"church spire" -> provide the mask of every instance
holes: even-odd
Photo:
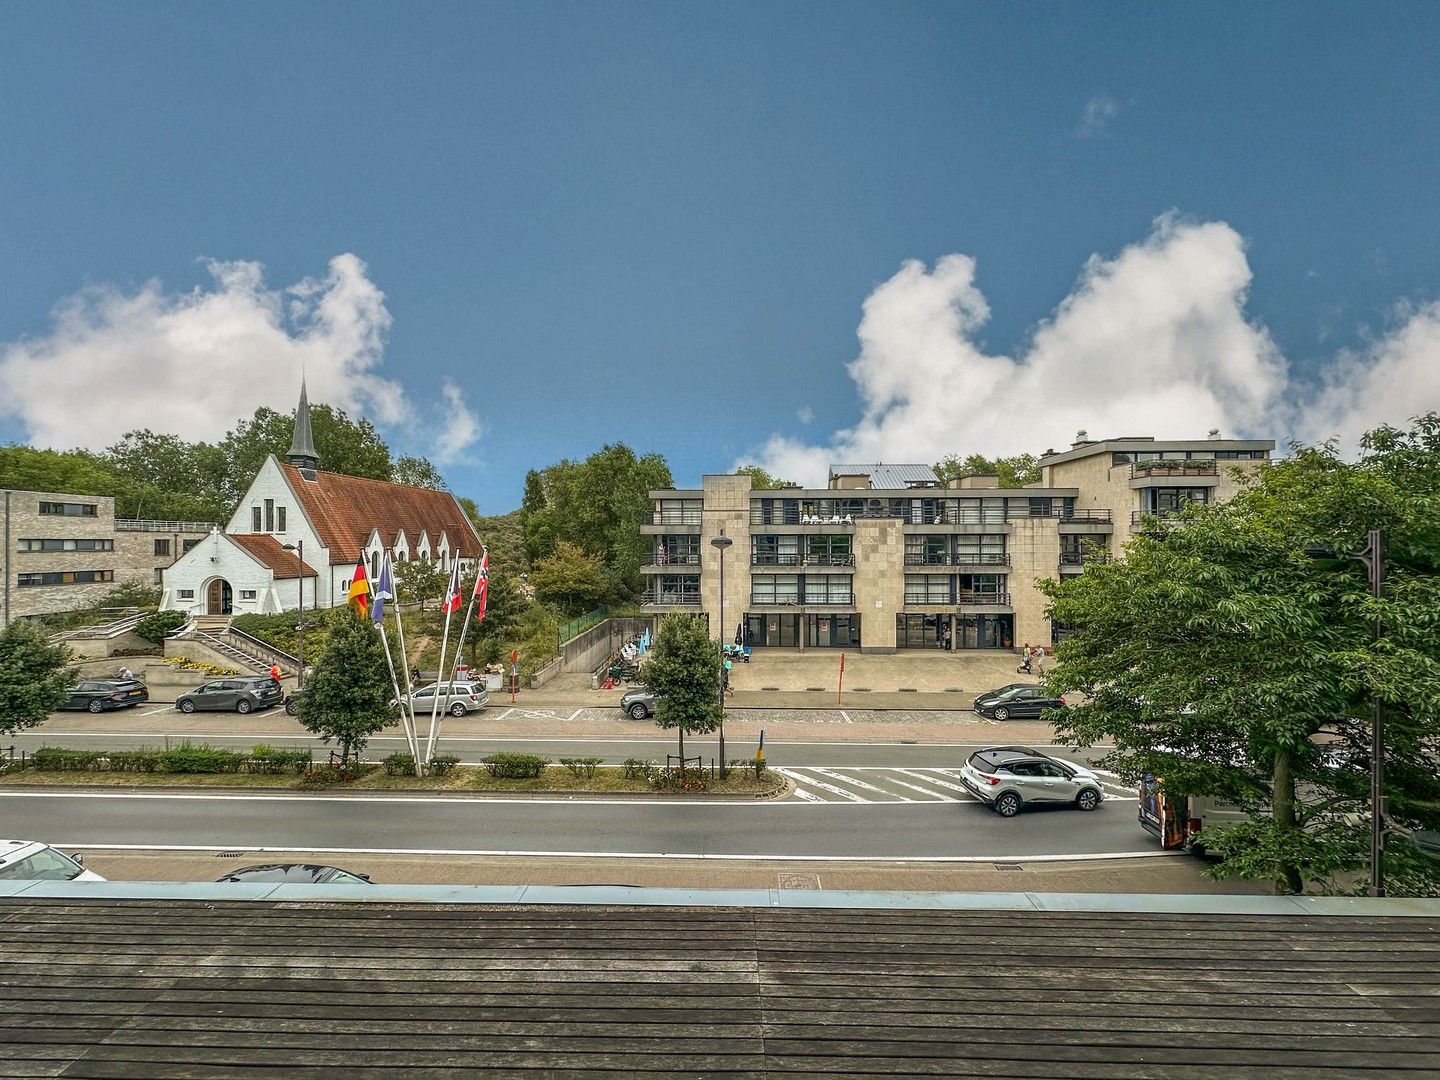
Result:
[[[314,447],[306,384],[302,377],[302,385],[298,407],[296,411],[292,444],[286,457],[287,462],[299,468],[313,470],[318,467],[318,456]]]

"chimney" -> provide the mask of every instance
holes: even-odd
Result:
[[[1208,437],[1211,439],[1221,439],[1221,434],[1220,429],[1216,428],[1211,428],[1208,433]]]

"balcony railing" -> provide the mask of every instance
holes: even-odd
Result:
[[[1163,528],[1178,523],[1181,514],[1181,510],[1170,510],[1138,511],[1131,511],[1131,529],[1154,526],[1158,528]]]
[[[1130,477],[1134,479],[1160,477],[1218,476],[1218,467],[1215,462],[1189,461],[1144,461],[1131,464]]]
[[[806,553],[804,557],[804,565],[818,567],[844,567],[853,566],[855,562],[855,557],[853,553]]]
[[[669,553],[662,550],[654,552],[652,565],[663,566],[698,566],[700,562],[700,556],[698,552],[682,553]]]
[[[964,591],[956,593],[954,597],[937,597],[932,594],[906,593],[904,603],[909,606],[1009,606],[1011,597],[1008,592],[985,591],[981,592]]]
[[[854,593],[842,595],[828,592],[819,596],[789,596],[779,597],[752,593],[750,601],[752,606],[854,606]]]
[[[114,522],[116,531],[139,532],[202,533],[208,533],[213,528],[220,528],[223,532],[223,527],[212,523],[188,521],[146,520],[138,519],[118,519]]]
[[[802,556],[797,553],[751,553],[751,566],[777,566],[794,567],[802,565]]]
[[[976,509],[944,508],[932,510],[922,510],[911,507],[870,507],[841,514],[821,515],[776,509],[768,512],[752,508],[749,523],[759,526],[790,526],[850,524],[863,519],[895,519],[909,525],[968,525],[1005,524],[1011,521],[1035,518],[1048,518],[1071,522],[1094,523],[1111,523],[1113,514],[1109,508],[1079,508],[1068,510],[1061,506],[1009,509],[1000,507]]]
[[[699,591],[692,592],[688,591],[680,592],[668,590],[650,590],[642,593],[641,600],[642,606],[699,606],[701,602]]]
[[[1009,565],[1011,560],[1009,553],[985,552],[925,553],[907,552],[904,559],[905,566],[920,566]]]
[[[653,511],[651,515],[651,524],[658,525],[702,525],[703,511],[699,509],[689,510],[661,510]]]

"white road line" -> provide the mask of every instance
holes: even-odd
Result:
[[[523,798],[478,795],[471,797],[401,796],[217,793],[109,791],[62,792],[5,790],[0,792],[0,798],[37,798],[222,801],[379,803],[450,804],[482,807],[488,804],[533,804],[580,806],[651,806],[655,805],[701,807],[794,807],[808,805],[776,799],[708,799],[701,803],[691,799],[653,799],[637,793],[640,797],[632,799],[617,797],[584,799],[567,796],[561,793]],[[850,796],[855,802],[825,802],[828,807],[877,805]],[[825,786],[804,776],[803,781],[814,786]]]
[[[841,710],[840,714],[844,721],[844,722],[848,724],[853,722],[847,711]]]
[[[498,721],[504,720],[515,711],[515,707],[513,706],[508,708],[501,714],[495,718]]]
[[[901,780],[891,776],[891,782],[929,796],[931,801],[953,802],[974,801],[974,797],[967,794],[967,798],[961,799],[946,795],[940,792]]]
[[[925,775],[928,771],[941,771],[939,770],[922,770],[902,768],[895,771],[930,784],[934,784],[947,789],[957,791],[963,794],[969,795],[969,790],[961,785],[951,783],[933,776]]]
[[[828,791],[846,800],[856,803],[866,803],[867,801],[862,797],[853,793],[809,776],[797,777],[789,769],[781,769],[782,773],[798,781],[803,780],[807,785]]]
[[[824,803],[823,798],[809,791],[798,786],[798,783],[794,790],[794,794],[799,798],[814,803]]]
[[[155,715],[163,712],[174,711],[173,706],[167,705],[148,710],[139,715],[148,716]]]
[[[873,856],[784,854],[746,854],[667,852],[604,852],[490,849],[396,848],[341,848],[304,846],[188,845],[83,843],[58,841],[51,846],[67,849],[81,849],[86,852],[105,851],[171,851],[216,852],[228,851],[365,855],[423,855],[484,857],[529,856],[606,859],[669,859],[731,861],[766,861],[845,863],[1041,863],[1082,862],[1156,858],[1189,858],[1188,852],[1160,850],[1084,854],[1038,855],[1013,854],[954,856],[918,856],[896,855]]]
[[[821,767],[815,767],[811,770],[838,782],[847,784],[887,796],[890,801],[913,802],[913,800],[856,778],[846,776],[829,768]]]
[[[580,708],[575,710],[570,716],[566,718],[566,722],[573,722],[584,710],[584,708]]]

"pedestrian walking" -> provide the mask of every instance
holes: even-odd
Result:
[[[269,670],[269,677],[278,685],[281,681],[281,670],[276,662],[272,664]]]
[[[412,688],[418,688],[421,684],[421,674],[418,666],[412,666],[410,674],[410,679]]]
[[[1027,641],[1022,648],[1022,663],[1017,673],[1031,674],[1032,670],[1032,661],[1033,657],[1031,647]]]
[[[1035,650],[1034,659],[1038,674],[1042,677],[1045,673],[1044,666],[1046,655],[1043,645],[1039,645]]]

